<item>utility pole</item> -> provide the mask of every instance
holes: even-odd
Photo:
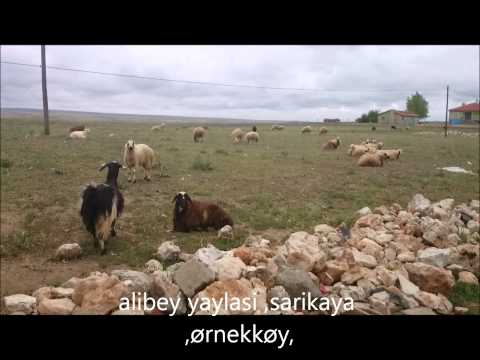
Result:
[[[449,89],[449,85],[447,85],[447,89],[446,106],[445,123],[445,137],[447,137],[448,121],[448,105]]]
[[[46,62],[45,49],[45,45],[41,45],[41,55],[42,77],[42,85],[43,101],[44,123],[44,131],[45,135],[49,135],[50,133],[49,122],[48,99],[47,93],[46,74]]]

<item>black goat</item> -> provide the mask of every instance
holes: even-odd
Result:
[[[93,183],[87,186],[82,194],[82,204],[80,214],[88,232],[92,234],[95,247],[100,246],[102,255],[106,254],[105,243],[109,236],[116,237],[115,226],[115,222],[122,213],[124,208],[124,198],[118,188],[117,180],[119,169],[124,167],[116,161],[112,161],[102,165],[99,171],[101,171],[106,167],[108,167],[106,183],[97,185]]]

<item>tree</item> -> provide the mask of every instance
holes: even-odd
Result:
[[[429,105],[425,98],[418,92],[415,93],[415,94],[407,98],[407,111],[412,112],[418,114],[420,118],[426,118],[428,115],[429,109]]]
[[[362,123],[377,123],[378,121],[378,111],[374,110],[370,110],[367,114],[362,114],[362,116],[354,121]]]

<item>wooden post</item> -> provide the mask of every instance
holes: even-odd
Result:
[[[42,83],[43,102],[44,122],[44,131],[45,135],[49,135],[50,133],[49,122],[48,99],[47,93],[46,74],[46,62],[45,49],[45,45],[41,45],[41,49]]]
[[[445,124],[445,137],[447,137],[448,123],[448,103],[449,91],[449,87],[447,84],[447,92],[446,103],[446,107]]]

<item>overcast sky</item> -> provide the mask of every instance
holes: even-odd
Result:
[[[369,110],[405,109],[406,98],[417,90],[425,96],[430,105],[430,120],[443,120],[445,115],[445,88],[449,83],[451,91],[449,103],[451,107],[474,101],[479,95],[479,46],[47,46],[47,65],[180,80],[277,87],[317,89],[314,91],[274,90],[197,85],[47,69],[48,92],[50,109],[102,112],[245,118],[251,119],[317,121],[326,117],[351,121]],[[18,66],[1,63],[1,107],[42,108],[41,77],[40,68]],[[40,46],[1,46],[1,61],[40,64]]]

